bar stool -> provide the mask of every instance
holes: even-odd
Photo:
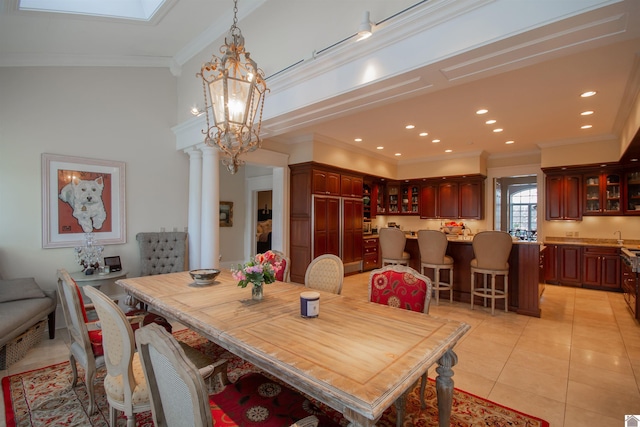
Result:
[[[508,282],[509,266],[508,261],[512,246],[512,237],[508,233],[501,231],[484,231],[475,235],[472,244],[475,258],[471,260],[470,264],[471,270],[471,308],[473,311],[474,305],[474,297],[477,296],[483,297],[485,308],[487,298],[491,299],[491,314],[494,315],[495,311],[495,300],[500,298],[505,300],[505,312],[508,312]],[[504,290],[496,289],[496,275],[504,275]],[[475,277],[476,273],[482,274],[484,280],[483,287],[479,288],[475,288]],[[487,287],[487,275],[491,275],[491,286]]]
[[[404,250],[406,243],[406,237],[404,232],[397,228],[394,227],[390,228],[382,228],[379,232],[379,241],[381,250],[382,266],[389,264],[399,264],[408,266],[409,264],[410,254]]]
[[[421,262],[421,274],[426,275],[423,269],[428,268],[434,269],[434,275],[433,288],[435,295],[435,304],[439,305],[439,295],[440,291],[449,290],[449,301],[453,303],[453,259],[449,256],[445,255],[448,244],[447,236],[442,232],[435,230],[418,230],[418,240]],[[440,270],[448,270],[448,283],[440,281]]]

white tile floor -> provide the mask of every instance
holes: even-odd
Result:
[[[542,318],[535,318],[499,311],[492,317],[487,309],[478,308],[472,312],[467,304],[442,302],[439,306],[431,305],[430,314],[468,322],[473,327],[455,348],[460,361],[454,369],[455,387],[549,421],[552,427],[576,427],[581,426],[618,427],[624,425],[624,414],[640,414],[640,325],[631,316],[624,302],[622,294],[547,285],[541,301]],[[67,331],[58,329],[55,340],[45,339],[24,358],[0,373],[5,376],[68,360]],[[366,300],[368,273],[346,277],[342,295]],[[4,408],[1,409],[0,426],[4,425]],[[436,370],[430,369],[429,374],[434,378]]]

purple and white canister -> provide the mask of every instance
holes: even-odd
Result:
[[[307,291],[300,294],[300,306],[301,316],[305,318],[313,318],[318,317],[319,313],[319,303],[320,293],[311,291]]]

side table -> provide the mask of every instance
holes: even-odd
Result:
[[[85,286],[91,286],[100,289],[102,286],[107,285],[114,284],[116,279],[122,278],[126,278],[128,271],[123,270],[101,275],[97,273],[90,275],[85,275],[82,271],[70,273],[71,278],[77,283],[81,290]],[[85,304],[92,301],[82,292],[83,297]]]

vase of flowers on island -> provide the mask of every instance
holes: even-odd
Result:
[[[232,277],[238,281],[238,286],[245,287],[250,284],[252,285],[252,300],[262,300],[263,296],[263,285],[275,282],[277,273],[282,269],[282,265],[273,251],[268,251],[261,254],[257,254],[254,258],[243,265],[241,264],[231,269]]]

